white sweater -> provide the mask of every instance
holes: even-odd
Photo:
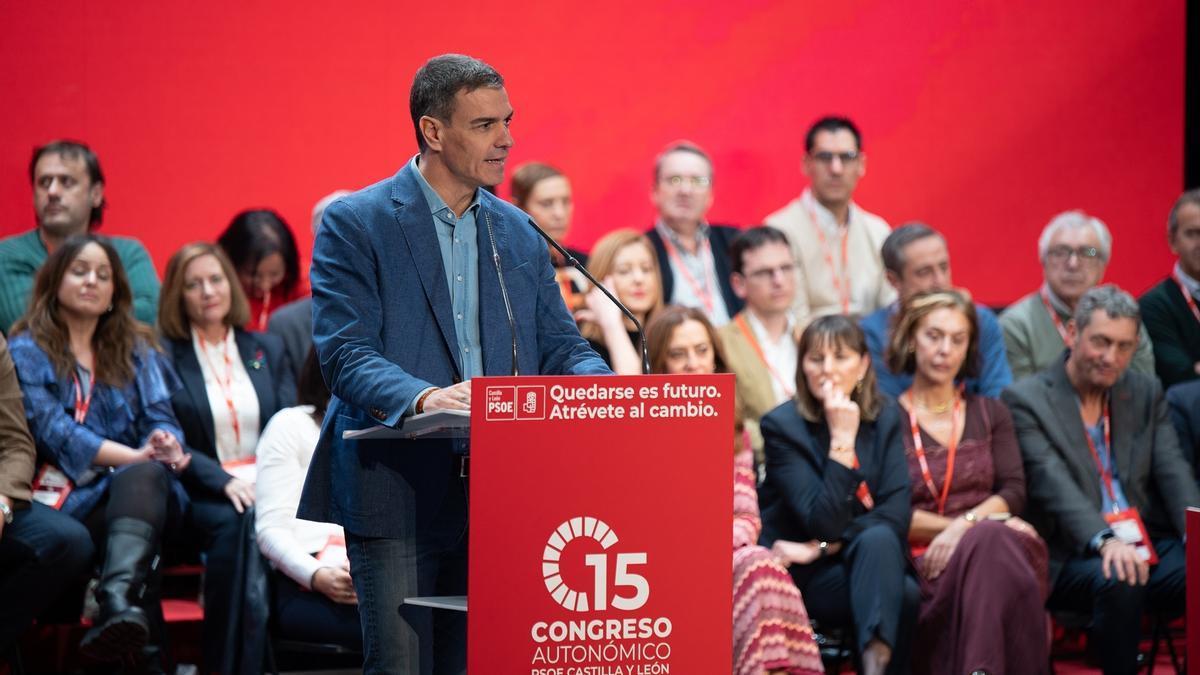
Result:
[[[308,405],[282,409],[272,417],[262,434],[257,447],[256,516],[257,540],[261,551],[275,567],[306,589],[311,589],[312,576],[322,565],[314,555],[322,550],[331,536],[343,536],[343,529],[338,525],[297,519],[296,514],[307,471],[321,430],[312,417],[313,407]]]

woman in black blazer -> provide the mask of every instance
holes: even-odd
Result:
[[[787,402],[767,414],[761,422],[766,460],[766,478],[759,492],[763,522],[762,543],[770,547],[777,539],[794,542],[818,541],[822,554],[811,564],[790,566],[812,618],[820,624],[852,628],[863,674],[903,673],[909,670],[909,648],[921,597],[908,563],[907,534],[911,517],[909,476],[900,433],[900,418],[894,402],[880,398],[863,333],[849,317],[836,315],[817,318],[800,337],[796,400]]]
[[[295,404],[294,370],[287,364],[282,341],[276,336],[245,331],[240,327],[248,317],[248,304],[231,264],[221,248],[204,242],[185,245],[168,261],[160,302],[158,320],[164,346],[184,387],[172,395],[172,406],[194,459],[182,478],[192,500],[187,523],[202,535],[206,560],[205,613],[225,617],[234,605],[235,573],[242,568],[237,559],[244,544],[242,515],[255,502],[252,469],[244,474],[233,466],[252,467],[257,437],[275,411]],[[210,623],[219,628],[221,622],[205,622],[204,651],[206,672],[219,669],[217,659],[236,650],[228,631],[208,630]]]

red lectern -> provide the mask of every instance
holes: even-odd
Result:
[[[722,672],[731,664],[731,548],[734,387],[733,375],[688,376],[475,378],[472,383],[468,664],[470,673],[554,675],[618,675]]]

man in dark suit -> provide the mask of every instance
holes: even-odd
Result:
[[[668,145],[656,160],[651,198],[658,212],[658,221],[646,234],[657,251],[662,280],[664,302],[700,308],[715,326],[720,327],[741,310],[743,302],[733,291],[730,280],[731,267],[728,254],[729,245],[739,232],[733,227],[708,224],[705,217],[713,202],[713,167],[710,157],[698,146],[685,140]]]
[[[1178,259],[1171,275],[1145,293],[1140,300],[1144,323],[1153,343],[1156,371],[1165,387],[1200,378],[1200,189],[1194,189],[1181,194],[1168,216],[1168,243]]]
[[[1068,332],[1072,347],[1065,360],[1006,389],[1003,395],[1011,410],[1025,464],[1029,495],[1028,516],[1050,547],[1050,608],[1092,612],[1092,638],[1106,673],[1135,673],[1142,612],[1182,612],[1186,571],[1182,543],[1186,507],[1200,505],[1200,493],[1179,447],[1158,382],[1152,377],[1127,370],[1138,344],[1139,309],[1131,296],[1112,285],[1093,287],[1079,299]],[[1147,564],[1148,544],[1157,553],[1158,564]],[[1149,541],[1135,527],[1140,518]]]
[[[415,75],[409,102],[420,152],[394,176],[335,202],[328,209],[315,243],[312,269],[314,344],[333,396],[305,484],[298,517],[343,525],[362,618],[366,672],[465,673],[466,620],[462,612],[434,612],[403,602],[408,597],[467,594],[467,448],[464,442],[437,440],[399,441],[342,439],[343,431],[382,425],[400,428],[410,415],[437,410],[467,410],[471,403],[469,379],[477,375],[602,374],[610,372],[579,334],[564,305],[545,244],[530,225],[527,215],[481,188],[501,183],[512,138],[508,127],[513,113],[501,76],[487,64],[463,55],[444,55],[431,59]],[[510,322],[501,283],[520,322]]]

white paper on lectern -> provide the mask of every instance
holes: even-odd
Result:
[[[436,410],[419,414],[405,419],[402,427],[398,429],[381,425],[365,429],[343,431],[343,439],[366,440],[432,438],[465,438],[469,436],[470,418],[470,410]]]

